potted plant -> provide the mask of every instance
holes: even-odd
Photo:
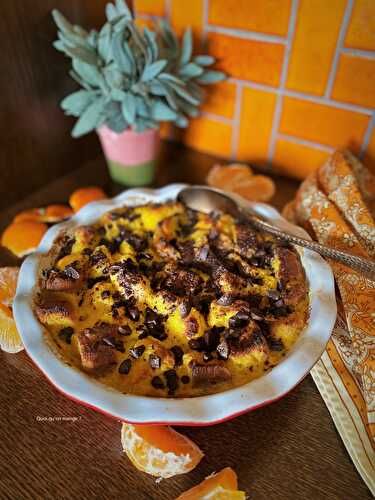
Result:
[[[107,21],[98,33],[95,29],[88,32],[79,26],[73,25],[56,9],[52,14],[58,29],[58,40],[54,42],[54,47],[72,59],[71,77],[83,88],[63,99],[61,106],[65,113],[78,118],[71,135],[75,138],[94,130],[98,133],[109,168],[110,174],[115,181],[132,186],[149,184],[153,180],[155,159],[158,147],[160,122],[169,121],[180,127],[187,127],[190,117],[198,116],[198,108],[205,96],[199,84],[211,84],[226,78],[222,72],[207,69],[214,61],[213,57],[206,55],[193,56],[192,31],[187,28],[180,42],[168,23],[164,20],[159,23],[156,32],[144,27],[143,33],[136,25],[131,12],[123,0],[116,0],[115,4],[109,3],[106,7]]]

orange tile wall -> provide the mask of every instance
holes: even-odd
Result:
[[[319,166],[335,148],[348,148],[364,159],[365,164],[375,171],[375,0],[134,0],[135,11],[141,22],[157,21],[160,16],[167,17],[180,35],[184,26],[192,26],[195,40],[217,58],[217,66],[229,75],[228,81],[207,88],[208,95],[199,118],[192,121],[188,130],[174,134],[189,146],[227,159],[244,161],[262,168],[301,179]],[[171,127],[163,127],[164,135],[174,136]]]

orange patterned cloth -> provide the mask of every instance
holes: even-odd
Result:
[[[338,303],[338,315],[332,337],[324,354],[311,373],[330,411],[343,440],[352,459],[371,491],[375,495],[375,283],[349,268],[334,261],[330,261],[336,280]],[[302,183],[295,200],[284,207],[284,216],[305,228],[313,238],[324,244],[368,258],[375,259],[375,178],[350,152],[335,152],[325,164],[312,174]]]

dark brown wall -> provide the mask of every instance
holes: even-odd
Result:
[[[56,37],[56,28],[49,13],[56,7],[64,13],[69,20],[87,27],[97,27],[103,24],[105,0],[0,0],[0,209],[24,197],[31,191],[79,166],[84,162],[99,155],[99,144],[94,133],[79,139],[72,139],[69,134],[74,120],[64,115],[58,106],[58,101],[76,87],[67,74],[70,62],[64,55],[53,48],[51,43]],[[60,200],[57,192],[56,201]]]

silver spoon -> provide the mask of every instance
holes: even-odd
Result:
[[[181,190],[177,197],[179,201],[189,208],[206,213],[221,211],[227,213],[236,217],[241,214],[245,214],[250,223],[255,227],[273,235],[282,240],[314,251],[325,257],[333,259],[344,264],[361,273],[367,278],[371,280],[375,280],[375,262],[370,260],[347,253],[291,234],[281,230],[258,217],[251,209],[240,207],[235,201],[220,190],[202,186],[193,186]]]

